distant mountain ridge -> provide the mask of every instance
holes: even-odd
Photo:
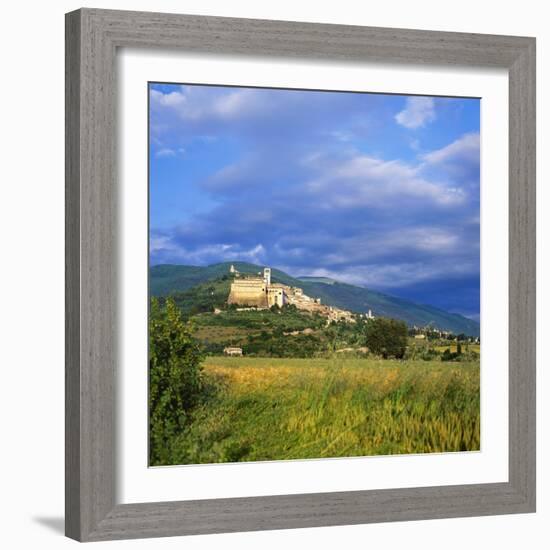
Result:
[[[272,281],[288,285],[301,287],[308,296],[320,298],[326,304],[360,313],[366,313],[370,308],[375,316],[391,317],[405,321],[408,325],[425,326],[430,324],[435,328],[451,331],[456,334],[464,333],[471,336],[479,336],[481,326],[475,321],[455,313],[451,313],[429,305],[421,304],[365,288],[322,277],[304,277],[296,278],[272,267]],[[258,274],[264,267],[244,262],[224,262],[206,266],[192,266],[168,264],[157,265],[150,268],[149,288],[152,296],[166,296],[172,293],[187,290],[206,281],[219,278],[229,273],[229,269],[232,263],[241,274]]]

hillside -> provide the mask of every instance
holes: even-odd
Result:
[[[464,333],[471,336],[478,336],[480,328],[478,323],[461,315],[447,312],[432,306],[419,304],[400,298],[364,288],[339,282],[329,279],[310,277],[295,278],[279,270],[272,268],[272,280],[286,285],[301,287],[307,295],[321,298],[323,303],[356,312],[363,313],[371,309],[374,315],[400,319],[411,325],[424,326],[430,324],[436,328],[452,331],[457,334]],[[190,289],[205,282],[221,278],[229,273],[230,261],[206,266],[161,265],[150,267],[150,291],[153,296],[165,296]],[[232,262],[239,272],[247,274],[257,274],[264,267],[243,262]]]

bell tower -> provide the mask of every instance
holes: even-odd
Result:
[[[264,269],[264,281],[267,286],[271,285],[271,269],[272,268],[266,267]]]

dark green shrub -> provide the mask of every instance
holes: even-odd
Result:
[[[189,413],[201,400],[207,392],[207,386],[203,377],[201,363],[203,357],[198,344],[192,337],[188,327],[183,321],[179,310],[172,299],[167,299],[162,309],[156,299],[152,299],[151,304],[149,324],[149,412],[150,434],[150,464],[162,464],[166,458],[168,444],[174,436],[180,433],[187,424]]]
[[[400,359],[404,356],[407,346],[407,341],[408,331],[406,323],[393,319],[379,317],[369,322],[366,326],[366,345],[373,354],[380,355],[384,358],[393,357]]]

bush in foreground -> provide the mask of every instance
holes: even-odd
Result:
[[[150,433],[150,464],[162,463],[166,460],[167,444],[171,440],[185,428],[191,410],[198,405],[206,394],[208,388],[203,375],[201,363],[203,358],[199,345],[192,337],[188,327],[182,320],[180,311],[172,300],[168,299],[162,309],[156,299],[151,300],[149,340],[149,411]]]

